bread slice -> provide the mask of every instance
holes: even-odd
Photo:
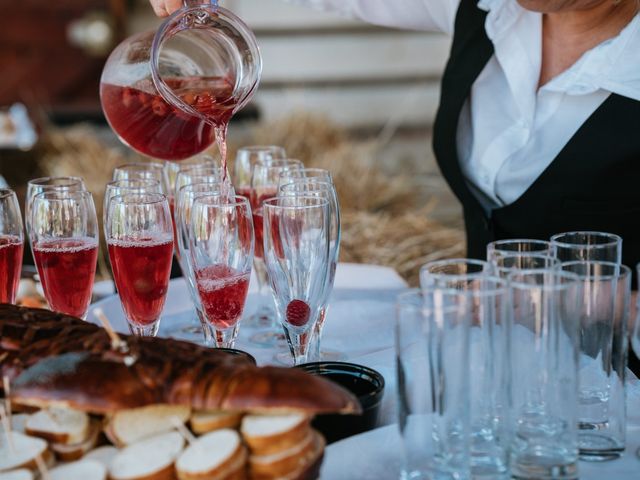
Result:
[[[267,455],[289,449],[297,445],[305,439],[310,431],[310,418],[302,414],[285,414],[281,415],[248,415],[243,418],[241,428],[241,432],[244,439],[250,449],[252,454],[259,455]]]
[[[109,480],[174,480],[174,463],[184,446],[184,438],[177,432],[164,433],[130,445],[117,453],[109,467]]]
[[[242,443],[241,438],[237,431],[230,429],[222,429],[207,434],[199,438],[186,449],[182,453],[176,462],[176,471],[180,480],[222,480],[246,464],[247,453]]]
[[[121,410],[110,416],[105,427],[105,433],[111,442],[120,447],[135,443],[145,438],[174,430],[174,418],[184,423],[189,419],[191,411],[189,407],[158,404],[134,409]]]
[[[252,478],[266,479],[279,478],[284,477],[302,469],[314,455],[317,449],[317,445],[321,443],[321,436],[316,432],[311,430],[303,441],[299,444],[291,448],[280,452],[267,455],[252,455],[249,459],[249,470]]]
[[[4,437],[0,442],[0,471],[25,468],[26,469],[36,469],[36,457],[41,456],[43,460],[47,463],[51,461],[52,455],[48,449],[47,442],[43,439],[16,432],[11,432],[12,446]]]
[[[0,480],[34,480],[34,475],[32,471],[27,469],[17,469],[19,470],[14,470],[0,473]]]
[[[93,418],[90,422],[89,433],[86,439],[82,442],[75,444],[53,443],[49,446],[53,452],[60,461],[69,462],[75,461],[80,459],[96,445],[101,431],[101,422]]]
[[[29,417],[26,423],[25,428],[26,433],[30,435],[39,437],[51,442],[62,444],[76,444],[84,442],[89,434],[89,417],[86,413],[70,409],[56,408],[42,409]]]
[[[317,480],[319,477],[326,444],[325,440],[319,433],[314,431],[313,450],[306,455],[304,464],[301,461],[299,468],[285,475],[279,476],[274,476],[252,475],[250,480]]]
[[[96,461],[103,464],[107,469],[119,451],[116,447],[109,445],[105,445],[94,449],[88,452],[83,458],[85,460],[91,460]]]
[[[106,467],[97,461],[87,460],[78,461],[64,464],[50,470],[49,473],[50,480],[107,480],[107,471]]]
[[[26,433],[25,430],[26,423],[31,415],[29,414],[22,413],[20,414],[11,414],[11,431],[21,433]],[[0,422],[0,433],[4,435],[4,425]]]
[[[191,430],[198,435],[221,429],[228,428],[236,429],[240,425],[242,418],[242,413],[236,412],[225,412],[217,410],[204,410],[200,411],[194,411],[190,419]]]

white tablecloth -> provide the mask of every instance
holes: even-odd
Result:
[[[395,424],[395,380],[393,338],[393,328],[395,313],[395,300],[398,294],[407,289],[407,285],[395,271],[388,268],[370,265],[339,264],[323,338],[323,349],[342,351],[348,361],[368,366],[378,371],[384,376],[386,383],[379,424],[386,427],[338,442],[328,447],[321,478],[328,480],[355,480],[359,479],[388,480],[396,478],[400,462],[399,437]],[[640,383],[633,379],[628,404],[629,425],[627,454],[620,460],[598,464],[581,463],[581,479],[634,480],[640,479],[640,462],[634,456],[635,448],[640,447]],[[184,280],[176,279],[171,282],[160,330],[161,336],[175,323],[195,315]],[[236,347],[252,354],[260,364],[273,363],[274,349],[253,346],[248,340],[255,331],[241,327]],[[103,309],[118,331],[127,332],[127,327],[117,295],[106,298],[95,304]],[[255,282],[252,281],[246,310],[249,315],[255,307]],[[96,322],[95,318],[90,310],[88,320]]]

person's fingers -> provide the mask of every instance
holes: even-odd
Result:
[[[168,13],[165,7],[165,0],[150,0],[150,2],[155,14],[160,17],[164,17],[168,15]]]
[[[182,0],[165,0],[164,2],[165,6],[165,10],[170,14],[174,13],[176,10],[180,9],[183,5],[183,4]]]

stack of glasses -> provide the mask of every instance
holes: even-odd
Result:
[[[536,240],[512,240],[493,242],[487,248],[487,261],[461,259],[428,263],[421,269],[421,287],[398,297],[396,335],[400,427],[405,453],[403,479],[464,479],[469,478],[578,479],[578,458],[594,461],[617,459],[625,450],[625,384],[631,280],[630,269],[621,264],[622,241],[618,236],[596,232],[574,232],[554,236],[549,242]]]

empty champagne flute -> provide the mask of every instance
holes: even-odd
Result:
[[[22,221],[17,197],[14,191],[9,189],[0,189],[0,303],[15,303],[16,294],[20,280],[23,252],[24,238]]]
[[[119,180],[140,179],[155,180],[163,184],[163,170],[164,168],[162,164],[158,162],[139,162],[135,163],[125,164],[114,168],[112,180],[116,181]]]
[[[306,167],[304,168],[287,170],[280,173],[279,186],[294,182],[300,180],[304,180],[311,183],[320,182],[324,182],[333,184],[333,178],[329,170],[318,168],[312,168]]]
[[[25,220],[27,232],[30,239],[30,227],[29,222],[31,207],[35,196],[46,191],[73,192],[86,190],[85,184],[81,178],[77,177],[72,177],[65,176],[61,177],[43,177],[30,180],[27,185],[27,189],[25,201]]]
[[[281,186],[279,190],[280,196],[307,196],[323,198],[329,202],[330,218],[330,262],[326,285],[319,317],[314,329],[313,344],[311,353],[313,361],[332,360],[338,360],[343,357],[341,353],[336,351],[321,351],[321,338],[329,303],[329,299],[332,292],[339,255],[341,231],[340,208],[336,191],[332,183],[317,180],[311,180],[301,177],[288,184]]]
[[[158,332],[161,315],[167,295],[173,252],[172,226],[167,198],[164,194],[150,193],[129,194],[113,197],[109,203],[107,213],[106,236],[111,264],[118,293],[129,326],[132,333],[139,336],[155,336]]]
[[[253,257],[254,239],[251,209],[248,199],[236,195],[230,202],[219,195],[209,196],[194,198],[188,235],[189,241],[189,258],[205,320],[205,333],[207,344],[222,348],[232,348],[236,339],[248,292]]]
[[[85,319],[91,299],[97,262],[98,248],[98,228],[95,208],[92,196],[89,192],[47,191],[36,195],[33,201],[29,222],[31,235],[30,241],[35,262],[47,301],[53,310]]]
[[[206,183],[198,183],[184,186],[176,194],[175,218],[177,227],[177,245],[176,249],[179,253],[179,263],[189,291],[196,312],[197,318],[175,325],[172,330],[176,335],[198,343],[207,340],[206,320],[197,290],[196,280],[190,259],[189,229],[193,204],[196,198],[207,196],[220,196],[218,184]]]
[[[237,152],[234,165],[233,184],[237,194],[245,197],[251,199],[251,183],[253,168],[258,163],[277,159],[279,160],[286,159],[286,153],[283,147],[272,145],[266,146],[249,146],[240,148]]]
[[[598,261],[615,263],[620,264],[622,260],[622,238],[614,234],[603,232],[577,231],[557,234],[551,237],[551,242],[555,256],[562,262],[577,261]]]
[[[283,326],[293,359],[295,365],[306,363],[309,352],[310,340],[321,310],[330,269],[330,211],[329,202],[324,198],[301,196],[286,196],[264,201],[264,243],[265,261],[279,318]]]
[[[533,239],[508,239],[506,240],[499,240],[492,242],[487,245],[487,261],[493,263],[499,258],[505,255],[516,254],[532,254],[550,256],[554,256],[553,247],[549,241]]]
[[[279,329],[271,298],[268,292],[267,275],[264,262],[263,237],[263,211],[262,204],[265,199],[276,197],[278,193],[278,189],[281,173],[291,170],[303,169],[303,165],[299,160],[276,159],[257,162],[253,169],[252,178],[251,202],[253,213],[253,219],[256,243],[254,261],[258,291],[258,305],[255,312],[249,321],[252,326],[261,327],[265,330],[257,333],[251,337],[251,341],[258,345],[269,347],[281,344],[285,341]]]

